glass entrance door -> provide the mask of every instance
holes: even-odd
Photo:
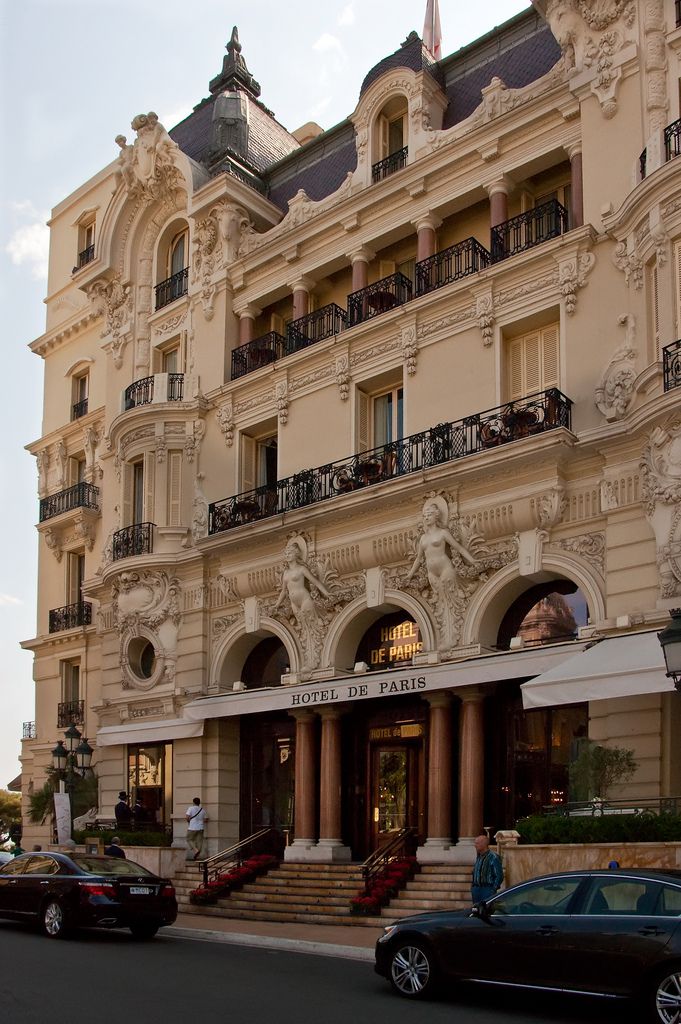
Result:
[[[372,848],[375,849],[389,841],[400,829],[418,825],[417,751],[412,745],[403,745],[377,746],[372,749],[372,768],[371,772],[373,795],[371,813]]]

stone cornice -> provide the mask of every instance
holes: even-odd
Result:
[[[50,330],[29,344],[30,351],[44,358],[62,344],[81,334],[93,323],[101,318],[101,314],[91,309],[87,309],[79,315],[75,315],[58,326]]]

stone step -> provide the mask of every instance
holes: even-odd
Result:
[[[359,886],[342,887],[334,887],[331,891],[328,887],[312,886],[304,886],[292,887],[283,885],[273,886],[260,885],[256,882],[243,885],[241,891],[253,893],[254,892],[262,893],[263,898],[274,898],[282,896],[297,899],[304,897],[317,898],[323,898],[327,896],[333,896],[347,901],[359,891]]]
[[[249,887],[245,886],[242,890],[230,894],[230,902],[235,901],[256,902],[261,903],[267,901],[268,904],[275,905],[289,904],[319,906],[348,907],[350,897],[333,896],[326,892],[320,894],[298,893],[294,895],[286,892],[278,893],[264,892],[253,886]]]
[[[369,917],[362,915],[321,915],[317,914],[275,911],[271,912],[246,911],[236,908],[218,906],[208,907],[196,907],[190,904],[187,908],[183,908],[182,913],[191,913],[209,917],[213,916],[239,920],[277,921],[299,923],[313,923],[327,925],[358,926],[378,928],[385,926],[385,920],[379,917]]]
[[[282,890],[286,891],[313,890],[320,892],[337,891],[346,891],[351,894],[364,884],[362,879],[347,880],[335,882],[331,885],[318,879],[288,879],[280,877],[274,878],[270,876],[265,876],[252,883],[246,883],[251,885],[256,884],[264,889],[275,891]]]
[[[453,900],[439,898],[427,899],[417,898],[408,893],[401,893],[400,898],[391,900],[390,909],[395,910],[404,911],[415,914],[424,911],[455,910],[460,909],[465,901],[453,899]]]

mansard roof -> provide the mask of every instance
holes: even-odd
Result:
[[[225,169],[218,156],[235,158],[261,180],[273,203],[285,211],[289,200],[302,188],[311,200],[320,200],[333,193],[356,167],[357,159],[352,122],[346,120],[301,146],[259,99],[260,87],[246,67],[235,27],[228,45],[222,71],[210,84],[211,95],[199,103],[192,113],[169,133],[187,155],[206,166],[213,175]],[[548,26],[532,7],[440,61],[435,63],[415,32],[411,32],[400,48],[376,64],[367,74],[360,89],[360,97],[381,76],[399,67],[430,74],[440,85],[448,101],[443,120],[444,130],[466,119],[481,102],[481,91],[496,75],[509,88],[520,88],[544,76],[560,59],[560,49]],[[227,141],[216,147],[215,117],[216,101],[228,96],[242,112],[241,119],[247,127],[242,136],[241,152],[230,147],[236,137],[233,118],[228,121]]]

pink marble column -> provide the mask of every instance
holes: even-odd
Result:
[[[582,226],[584,222],[583,194],[582,150],[580,141],[566,148],[570,159],[571,173],[570,214],[570,225],[572,229]]]
[[[481,831],[483,824],[484,762],[483,695],[478,690],[460,693],[461,698],[460,721],[459,790],[459,843],[468,841],[472,844],[473,839]]]
[[[255,312],[248,308],[239,313],[240,320],[239,323],[239,345],[247,344],[252,341],[254,337]]]
[[[427,845],[436,844],[447,848],[451,843],[452,757],[451,700],[447,694],[435,694],[427,699],[430,705],[429,728],[428,767],[427,773],[428,787],[428,830]]]
[[[309,310],[309,289],[308,285],[302,282],[296,282],[293,286],[293,304],[292,319],[295,320],[305,316]]]
[[[503,179],[499,179],[486,187],[490,200],[490,225],[492,228],[508,220],[508,183]]]
[[[295,777],[295,810],[294,821],[295,839],[290,850],[297,846],[307,847],[315,842],[315,804],[317,769],[315,751],[315,715],[310,712],[295,712],[296,722]]]
[[[352,283],[351,292],[360,291],[368,285],[368,267],[375,254],[365,247],[363,247],[349,254],[352,266]]]
[[[321,713],[322,724],[321,739],[320,789],[320,834],[319,845],[327,847],[341,847],[341,712],[335,708],[322,708]]]
[[[416,258],[417,262],[428,258],[436,253],[436,229],[441,225],[441,220],[429,214],[414,222],[417,232],[417,251]]]

